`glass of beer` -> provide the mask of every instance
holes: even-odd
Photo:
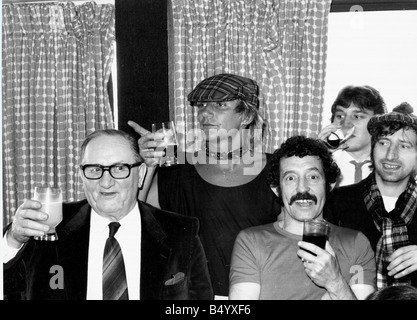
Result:
[[[165,156],[160,159],[159,166],[166,167],[178,164],[176,155],[178,143],[176,129],[173,121],[169,121],[165,122],[157,123],[152,124],[152,133],[163,133],[164,137],[163,136],[163,140],[167,144],[162,149],[158,147],[154,150],[159,151],[165,151]]]
[[[316,245],[323,249],[325,248],[326,241],[328,238],[330,227],[326,221],[322,220],[317,220],[313,219],[313,220],[304,221],[303,236],[303,241],[315,244]]]
[[[353,127],[347,132],[346,136],[344,135],[342,130],[340,129],[330,133],[325,142],[328,146],[329,148],[334,149],[338,148],[341,145],[349,139],[353,134],[355,130],[355,127]]]
[[[35,237],[35,240],[48,241],[54,241],[58,240],[58,236],[55,229],[58,224],[62,221],[62,192],[59,187],[39,186],[35,186],[34,191],[34,195],[33,200],[36,200],[42,203],[42,207],[38,210],[45,212],[48,216],[48,220],[41,222],[47,224],[50,228],[46,234],[42,236]]]

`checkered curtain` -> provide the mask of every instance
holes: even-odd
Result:
[[[188,105],[187,94],[204,78],[223,72],[229,72],[248,77],[257,81],[260,88],[260,110],[268,125],[263,144],[263,151],[272,152],[287,138],[295,134],[316,135],[321,121],[321,111],[323,99],[327,38],[327,23],[331,0],[193,0],[171,0],[172,8],[172,53],[171,59],[172,91],[173,97],[170,108],[179,130],[190,139],[194,137],[192,133],[197,126],[196,110]]]
[[[76,6],[72,3],[8,4],[2,6],[2,114],[3,174],[3,222],[6,226],[23,200],[32,197],[33,184],[58,185],[63,189],[64,200],[69,201],[82,199],[84,195],[78,175],[79,153],[80,145],[87,134],[97,129],[114,127],[113,118],[107,90],[113,56],[114,28],[114,6],[110,4],[98,5],[92,1]]]

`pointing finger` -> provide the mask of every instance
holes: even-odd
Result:
[[[150,133],[149,131],[142,127],[138,124],[133,121],[129,120],[128,123],[128,125],[132,127],[135,131],[136,132],[142,136],[147,134]]]

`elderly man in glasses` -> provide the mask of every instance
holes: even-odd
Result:
[[[63,220],[57,227],[58,241],[40,241],[32,238],[46,233],[49,227],[43,223],[47,218],[47,213],[40,211],[41,203],[34,200],[26,200],[18,209],[13,220],[4,233],[2,253],[4,265],[4,299],[122,300],[173,299],[212,299],[213,295],[204,251],[198,236],[198,220],[157,209],[137,200],[139,191],[146,173],[146,167],[142,162],[136,140],[122,131],[109,129],[92,132],[85,140],[81,148],[80,174],[87,200],[63,204]]]

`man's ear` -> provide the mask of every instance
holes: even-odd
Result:
[[[147,167],[145,163],[142,163],[139,167],[139,179],[138,184],[139,190],[142,186],[147,173]]]

